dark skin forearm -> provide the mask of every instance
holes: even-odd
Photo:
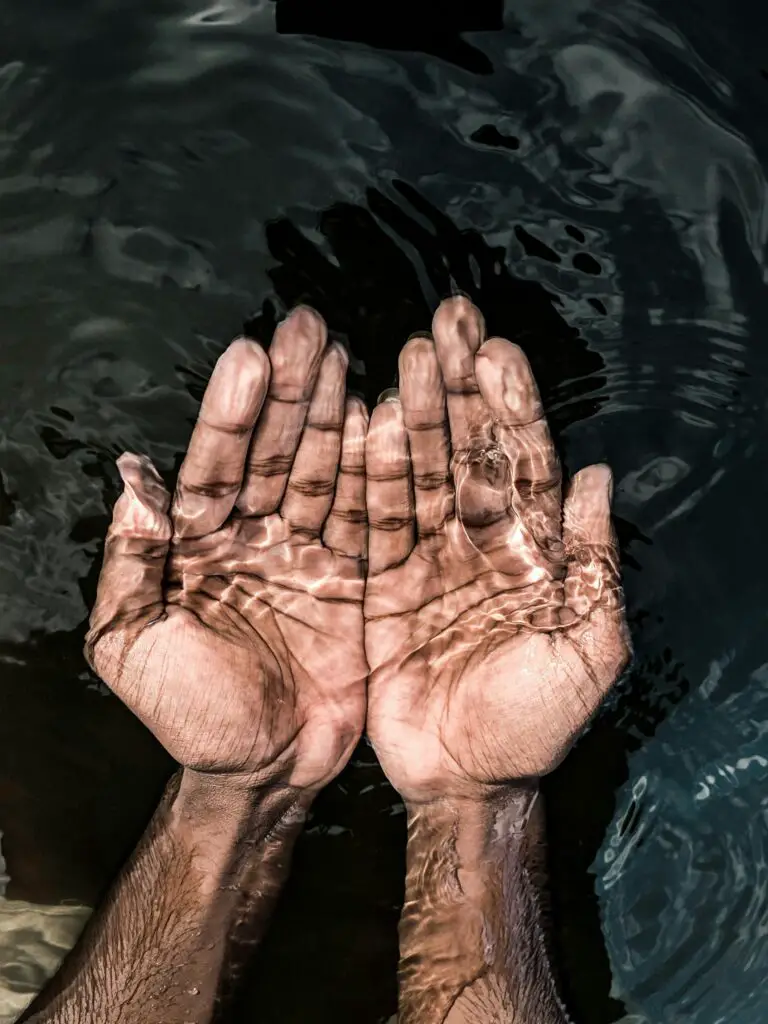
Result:
[[[530,814],[532,791],[507,786],[488,801],[436,801],[409,807],[406,894],[400,926],[400,1024],[563,1024],[568,1020],[557,996],[546,947],[542,911],[537,892],[540,821]]]
[[[172,779],[141,842],[58,974],[19,1020],[33,1024],[78,1024],[89,1019],[104,1024],[207,1024],[218,1019],[244,954],[261,940],[278,893],[287,874],[292,849],[310,803],[306,795],[276,786],[247,791],[193,772],[180,772]]]

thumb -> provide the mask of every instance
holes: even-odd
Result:
[[[593,627],[600,647],[616,665],[611,669],[618,674],[626,664],[631,650],[629,635],[625,620],[618,545],[611,517],[611,503],[613,492],[612,472],[607,465],[598,464],[583,469],[574,476],[564,504],[563,537],[568,568],[565,583],[565,605],[581,620],[588,620]]]
[[[85,656],[92,668],[108,682],[111,667],[121,661],[125,644],[147,624],[161,616],[164,608],[163,579],[172,530],[168,514],[170,496],[151,461],[146,457],[125,453],[116,461],[125,489],[115,505],[111,524],[106,537],[103,563],[85,645]],[[111,634],[115,643],[107,642]]]

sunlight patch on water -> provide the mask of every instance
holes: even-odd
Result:
[[[0,898],[0,1024],[11,1024],[57,969],[61,961],[77,939],[91,912],[89,908],[74,905],[44,906]]]

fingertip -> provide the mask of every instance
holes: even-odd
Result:
[[[433,387],[438,384],[442,385],[438,359],[435,344],[431,337],[422,334],[411,337],[400,352],[398,359],[398,373],[399,379],[417,387],[421,386]]]
[[[615,544],[615,539],[611,515],[612,473],[606,464],[596,464],[584,468],[573,476],[564,506],[563,526],[566,547],[585,543]]]
[[[348,355],[343,346],[337,342],[331,342],[322,352],[318,371],[314,383],[311,399],[310,421],[315,422],[319,419],[336,421],[343,415],[346,395],[346,376],[349,363]]]
[[[608,497],[609,504],[612,503],[614,492],[614,479],[611,467],[607,464],[603,463],[598,463],[593,468],[595,473],[596,481],[600,480],[602,486]]]
[[[446,317],[455,318],[465,317],[479,315],[479,311],[468,295],[464,293],[457,293],[443,299],[440,303],[434,315],[434,320],[441,320]]]
[[[310,307],[298,306],[276,328],[269,354],[271,366],[271,388],[276,389],[276,397],[282,400],[293,399],[295,387],[299,390],[294,394],[303,401],[311,398],[320,368],[327,353],[326,348],[328,337],[325,321]],[[337,350],[333,350],[332,358],[338,358]]]
[[[116,465],[119,474],[124,484],[129,484],[145,489],[150,488],[155,490],[159,487],[165,490],[164,482],[149,456],[130,452],[124,452],[116,459]]]
[[[482,344],[475,356],[475,373],[482,394],[488,404],[510,425],[525,425],[543,416],[544,412],[539,388],[527,355],[520,346],[504,338],[492,337]]]
[[[345,414],[348,420],[356,418],[361,421],[367,429],[370,418],[370,414],[363,396],[347,394]]]
[[[434,351],[434,342],[430,334],[426,332],[412,334],[399,352],[398,363],[399,373],[411,371],[425,356]]]
[[[465,295],[457,295],[445,299],[441,302],[433,318],[432,330],[436,340],[448,333],[457,332],[472,351],[477,351],[484,339],[485,333],[485,322],[482,314],[476,305]]]
[[[130,538],[163,542],[168,542],[173,531],[167,514],[170,501],[170,496],[162,485],[158,486],[153,480],[149,485],[142,472],[129,471],[123,477],[123,491],[115,505],[110,533]]]
[[[381,394],[371,416],[371,424],[376,424],[380,429],[388,426],[404,425],[402,404],[400,400],[398,389],[389,389]]]
[[[268,373],[270,365],[268,354],[259,342],[245,336],[239,336],[232,340],[220,357],[216,364],[226,357],[228,359],[236,359],[246,363],[254,363]]]
[[[371,466],[385,466],[402,461],[407,455],[407,437],[401,403],[395,399],[390,399],[377,405],[371,414],[366,437],[366,461]]]
[[[271,370],[269,356],[259,343],[245,337],[237,337],[225,348],[216,361],[207,386],[203,401],[221,387],[223,391],[227,391],[237,382],[268,381]]]
[[[124,479],[124,474],[129,474],[138,471],[142,463],[142,458],[146,458],[135,453],[126,451],[121,454],[116,460],[116,466],[122,478]]]
[[[488,359],[493,360],[501,358],[507,360],[519,360],[528,366],[528,359],[520,345],[505,338],[494,336],[484,341],[476,354],[476,359],[483,360]]]
[[[327,332],[326,322],[322,315],[314,308],[306,304],[298,304],[291,309],[285,318],[278,326],[289,325],[308,335],[312,334],[325,336]]]
[[[217,360],[206,391],[210,402],[211,384],[214,380],[224,379],[225,391],[236,382],[262,386],[268,384],[271,373],[271,366],[268,354],[259,343],[245,337],[238,337],[231,342]]]
[[[399,389],[396,387],[390,387],[381,392],[377,400],[377,406],[389,402],[399,402]]]
[[[571,494],[578,494],[582,501],[587,499],[591,496],[600,501],[604,500],[606,494],[610,505],[613,497],[613,474],[609,465],[605,463],[597,463],[580,469],[573,477],[571,483]]]
[[[349,365],[349,355],[347,350],[341,342],[334,340],[328,346],[326,350],[325,357],[340,365],[345,373]]]

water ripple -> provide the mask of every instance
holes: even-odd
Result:
[[[265,332],[294,301],[313,301],[353,349],[353,368],[373,397],[392,382],[399,345],[452,286],[475,294],[493,326],[517,339],[532,359],[567,470],[604,458],[612,463],[638,664],[617,704],[619,743],[632,750],[627,780],[594,865],[616,994],[626,1001],[631,1021],[755,1022],[765,1015],[762,978],[768,958],[764,781],[768,765],[767,673],[759,652],[766,599],[763,530],[768,315],[765,309],[767,215],[764,124],[768,99],[739,51],[751,45],[724,0],[693,0],[678,11],[633,0],[520,0],[507,4],[507,32],[469,34],[464,42],[490,66],[488,75],[421,53],[274,32],[274,4],[265,0],[167,0],[157,4],[94,0],[76,7],[32,0],[27,9],[0,18],[0,302],[3,326],[3,374],[0,380],[0,635],[5,663],[19,671],[57,635],[82,633],[98,553],[117,485],[113,459],[123,449],[146,452],[170,476],[186,443],[202,383],[224,343],[247,321]],[[619,785],[620,770],[608,778],[596,755],[592,786]],[[83,688],[94,681],[76,672],[66,685]],[[87,786],[83,771],[71,770],[70,785]],[[385,818],[399,824],[395,798]]]

